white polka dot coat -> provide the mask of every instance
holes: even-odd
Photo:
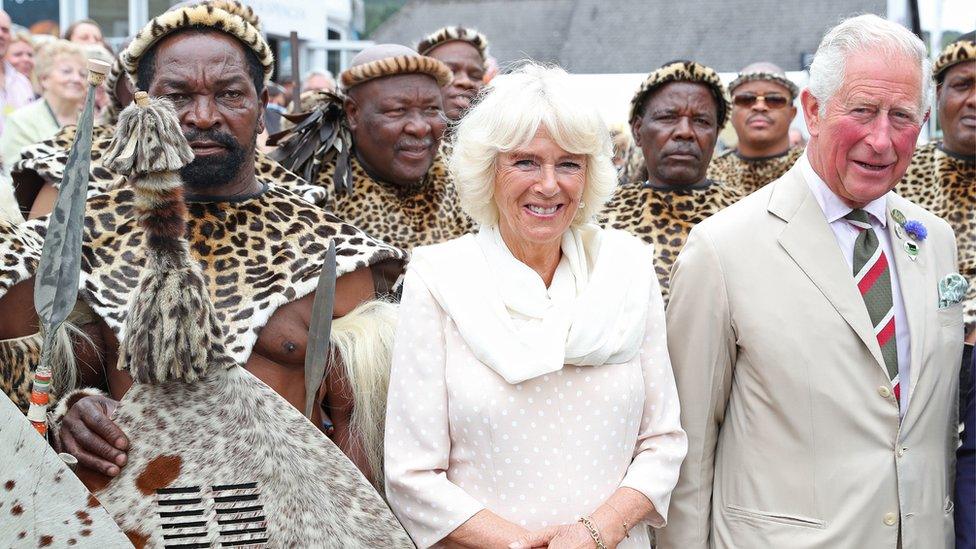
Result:
[[[505,519],[530,530],[572,522],[595,511],[618,487],[628,487],[645,494],[657,511],[646,521],[653,527],[665,526],[669,502],[688,443],[679,421],[679,404],[667,347],[663,301],[654,279],[641,352],[630,362],[597,366],[566,366],[555,372],[512,385],[477,359],[419,276],[409,271],[405,279],[390,382],[385,435],[386,492],[392,509],[419,548],[432,547],[478,512],[486,508]],[[618,548],[649,547],[647,525],[638,525]]]

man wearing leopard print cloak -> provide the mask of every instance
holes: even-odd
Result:
[[[645,163],[639,170],[641,180],[623,181],[606,209],[605,226],[628,231],[653,245],[655,266],[663,296],[667,301],[671,267],[693,226],[742,197],[738,190],[708,178],[706,173],[720,130],[727,121],[730,109],[725,89],[717,73],[712,69],[692,61],[674,61],[651,73],[632,98],[629,120],[636,146],[641,149]]]
[[[443,110],[450,124],[454,124],[459,121],[487,82],[488,42],[485,36],[474,29],[458,26],[454,27],[444,27],[427,35],[418,43],[416,50],[420,55],[432,57],[444,63],[452,71],[452,79],[448,85],[442,87]]]
[[[375,238],[404,249],[441,242],[466,234],[473,229],[473,224],[462,210],[439,147],[445,126],[441,88],[451,81],[451,71],[441,62],[400,45],[384,44],[369,47],[355,56],[351,67],[339,75],[341,95],[319,92],[320,102],[304,121],[294,127],[273,155],[287,168],[317,184],[329,193],[325,205],[337,215],[356,225]],[[323,133],[328,137],[314,148],[302,147],[310,140],[318,140]]]
[[[799,91],[796,85],[787,78],[783,70],[774,64],[759,62],[745,67],[729,85],[732,102],[731,122],[738,137],[737,147],[721,154],[712,160],[708,170],[708,177],[725,183],[738,189],[744,195],[748,195],[782,176],[803,153],[803,146],[790,147],[789,136],[790,124],[798,112],[793,103]]]
[[[54,137],[24,148],[20,158],[11,168],[11,175],[15,187],[17,201],[25,218],[30,219],[50,213],[57,198],[57,188],[63,176],[70,149],[75,137],[76,125],[64,126]],[[89,191],[104,191],[119,187],[123,182],[120,176],[102,165],[101,159],[110,144],[119,112],[132,102],[132,84],[127,76],[119,52],[104,83],[110,101],[93,130],[92,158],[90,170]],[[260,151],[255,151],[257,173],[275,180],[281,186],[289,187],[313,203],[322,203],[326,194],[319,188],[309,185],[270,159]],[[261,23],[253,9],[235,0],[205,0],[189,4],[205,3],[240,17],[260,31]]]
[[[336,444],[368,475],[380,474],[384,393],[387,363],[383,360],[394,331],[391,306],[374,299],[388,292],[401,271],[406,253],[378,241],[305,200],[255,168],[254,146],[263,123],[264,84],[274,69],[271,50],[255,27],[239,16],[204,3],[167,12],[150,22],[123,53],[126,73],[151,95],[172,100],[195,159],[180,172],[187,190],[187,234],[191,254],[200,264],[227,339],[228,355],[298,408],[305,407],[303,367],[314,292],[330,242],[336,243],[338,261],[332,339],[336,358],[316,396],[312,422],[329,432],[334,424]],[[66,413],[59,433],[64,450],[75,455],[83,466],[111,477],[126,463],[126,438],[108,418],[133,380],[115,366],[125,318],[145,259],[140,246],[144,232],[134,214],[133,191],[127,186],[90,194],[86,206],[80,297],[91,322],[78,322],[91,340],[75,346],[82,384],[108,389],[108,396],[90,388],[62,395],[60,409]],[[25,318],[32,309],[32,279],[12,286],[0,303],[0,337],[17,337],[36,329],[36,319]],[[26,244],[3,238],[3,243],[37,264],[30,252],[44,235],[47,220],[41,217],[22,226],[30,241]],[[12,283],[24,279],[29,264],[10,273]],[[27,385],[12,388],[14,393],[28,390]]]
[[[937,116],[943,131],[943,139],[916,148],[910,167],[895,191],[948,221],[955,231],[959,255],[959,272],[971,282],[964,304],[967,349],[976,341],[976,32],[968,32],[945,48],[932,68],[937,86]]]

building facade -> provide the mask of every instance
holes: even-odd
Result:
[[[276,79],[291,75],[291,51],[289,36],[292,31],[298,32],[300,69],[302,73],[312,70],[328,69],[336,74],[347,66],[349,59],[357,52],[370,43],[359,40],[364,27],[363,0],[244,0],[261,18],[263,28],[278,60]],[[117,49],[128,36],[133,35],[149,20],[182,0],[0,0],[0,6],[9,13],[15,24],[39,32],[54,28],[65,29],[74,21],[81,19],[92,19],[98,22],[108,43]]]

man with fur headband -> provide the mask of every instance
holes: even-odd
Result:
[[[632,99],[629,119],[633,136],[642,160],[632,180],[624,180],[605,210],[606,226],[628,231],[654,246],[654,261],[664,300],[668,300],[671,268],[692,228],[701,221],[735,202],[742,196],[739,191],[707,177],[707,170],[720,130],[728,120],[730,108],[724,85],[713,69],[692,61],[673,61],[650,73]]]
[[[315,397],[312,422],[328,432],[334,422],[336,443],[374,481],[381,472],[382,423],[388,362],[386,356],[393,331],[391,306],[375,299],[389,290],[401,272],[406,253],[376,240],[298,196],[255,167],[255,139],[263,128],[264,85],[274,69],[271,49],[254,26],[241,17],[209,4],[174,9],[149,22],[122,55],[126,71],[140,89],[172,101],[194,160],[180,171],[186,189],[187,237],[191,256],[199,263],[227,343],[227,354],[299,409],[306,401],[304,368],[315,289],[330,243],[337,245],[337,261],[332,340],[334,358]],[[141,298],[136,291],[145,256],[140,250],[144,234],[137,217],[132,189],[125,186],[89,195],[83,237],[82,279],[79,294],[93,320],[81,326],[91,341],[76,347],[79,370],[83,384],[106,387],[109,395],[87,388],[60,396],[60,444],[84,466],[113,478],[126,463],[127,437],[109,420],[117,402],[133,382],[128,374],[115,368],[129,304]],[[31,280],[11,288],[5,297],[3,311],[31,311]],[[25,231],[44,237],[45,217],[24,224]],[[0,325],[2,338],[37,326]]]
[[[355,56],[349,69],[340,74],[340,95],[319,92],[319,103],[284,139],[273,156],[289,169],[322,187],[328,194],[326,206],[337,215],[359,227],[375,238],[404,249],[445,241],[469,233],[474,225],[461,209],[455,188],[449,177],[439,146],[445,127],[441,88],[451,83],[452,73],[444,63],[400,45],[384,44],[369,47]]]
[[[443,62],[452,72],[453,76],[451,82],[442,88],[443,110],[451,124],[457,122],[470,107],[477,95],[487,82],[488,42],[484,35],[473,29],[457,26],[455,27],[444,27],[424,37],[418,44],[416,49],[420,55],[428,56]]]
[[[738,137],[737,148],[722,153],[711,161],[707,175],[714,180],[722,181],[748,195],[785,174],[805,150],[802,146],[790,147],[789,133],[790,125],[798,110],[792,104],[799,94],[798,87],[788,79],[781,68],[771,63],[760,62],[747,65],[729,85],[732,102],[731,121]]]
[[[76,127],[72,125],[63,128],[53,137],[25,148],[19,160],[10,168],[20,208],[28,219],[38,217],[50,213],[57,198],[57,192],[75,135]],[[89,190],[101,191],[115,188],[123,184],[121,176],[104,166],[101,160],[111,141],[118,114],[132,99],[132,83],[126,76],[120,52],[111,68],[105,83],[110,102],[93,133],[92,157]],[[276,180],[280,185],[290,187],[311,202],[320,203],[324,198],[324,192],[306,183],[268,158],[260,151],[255,151],[257,173]],[[242,18],[260,32],[261,21],[252,9],[236,0],[205,0],[184,2],[171,9],[200,4],[207,4]]]
[[[968,32],[944,48],[933,66],[933,74],[936,85],[936,99],[937,117],[943,132],[942,138],[916,148],[909,168],[896,189],[898,193],[922,206],[948,221],[955,232],[959,251],[960,273],[971,281],[976,280],[976,183],[976,32]],[[964,304],[964,320],[966,324],[967,357],[976,341],[976,283],[971,283]]]

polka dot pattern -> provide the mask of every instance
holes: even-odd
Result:
[[[653,502],[657,511],[648,522],[663,526],[669,501],[688,444],[679,423],[679,405],[666,344],[663,302],[655,279],[642,352],[628,363],[565,368],[512,386],[477,359],[419,277],[408,272],[405,281],[390,384],[386,428],[386,468],[387,494],[391,507],[419,547],[430,547],[485,507],[507,520],[531,529],[575,521],[579,515],[591,513],[622,485],[641,491]],[[648,546],[646,528],[638,527],[620,548]]]

